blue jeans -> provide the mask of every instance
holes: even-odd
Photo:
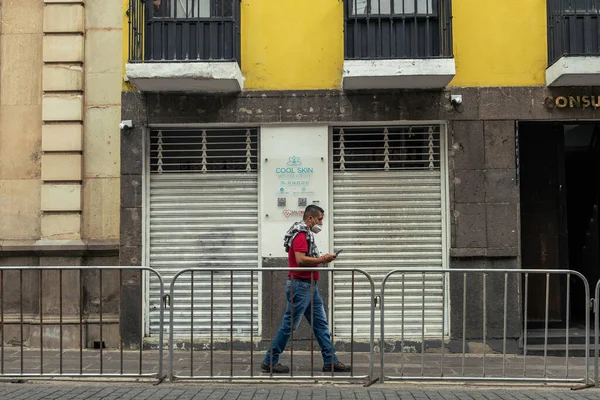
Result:
[[[273,365],[278,364],[280,354],[283,352],[291,336],[291,303],[293,303],[293,320],[294,331],[299,327],[302,316],[306,318],[309,324],[311,323],[311,283],[294,280],[293,295],[293,301],[290,302],[291,281],[288,280],[286,286],[287,308],[280,327],[277,332],[272,344],[272,349],[268,350],[264,359],[264,363],[271,364],[271,352],[273,357],[272,361]],[[313,287],[313,309],[314,322],[313,327],[314,335],[321,349],[324,364],[330,364],[333,355],[333,362],[337,364],[338,360],[331,342],[327,319],[322,298],[319,293],[316,283]]]

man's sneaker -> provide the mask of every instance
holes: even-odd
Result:
[[[272,365],[272,372],[275,373],[289,373],[289,367],[283,365],[279,363]],[[262,362],[261,367],[262,371],[269,373],[271,372],[271,365],[265,362]]]
[[[352,369],[351,366],[343,364],[342,362],[338,361],[338,362],[333,364],[333,371],[336,372],[351,372]],[[330,364],[324,364],[323,369],[324,372],[331,372],[332,370],[332,365]]]

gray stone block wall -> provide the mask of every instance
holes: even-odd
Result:
[[[127,266],[142,266],[142,236],[143,223],[142,219],[143,177],[144,154],[143,149],[143,137],[147,123],[144,98],[141,94],[133,92],[123,92],[122,97],[122,106],[121,119],[126,120],[132,120],[134,128],[121,131],[121,202],[120,221],[121,225],[120,236],[119,259],[120,265]],[[137,348],[142,345],[140,341],[142,334],[142,296],[141,273],[134,271],[125,272],[120,294],[127,305],[120,313],[120,327],[125,348]]]
[[[19,323],[21,311],[23,312],[23,345],[27,348],[38,348],[42,338],[47,349],[59,349],[60,345],[56,332],[62,312],[63,322],[63,336],[62,345],[64,349],[79,349],[80,330],[79,325],[80,314],[84,320],[84,328],[83,347],[90,347],[100,339],[98,325],[100,305],[105,319],[103,329],[106,346],[112,348],[119,348],[118,326],[115,322],[122,305],[126,303],[119,296],[118,271],[104,271],[102,282],[102,302],[100,302],[100,290],[99,269],[89,269],[95,266],[118,266],[118,257],[113,249],[96,252],[80,251],[80,255],[57,256],[58,252],[50,252],[54,255],[37,254],[32,250],[28,256],[8,256],[0,257],[0,266],[23,267],[23,272],[15,271],[4,271],[2,275],[2,309],[4,316],[6,333],[3,341],[17,347],[21,342],[21,327]],[[55,267],[69,267],[81,267],[82,274],[77,270],[63,270],[62,275]],[[40,322],[43,322],[43,338],[40,334]],[[42,269],[27,269],[27,267],[45,267]]]
[[[450,126],[449,149],[449,178],[451,190],[450,206],[451,216],[451,256],[456,257],[484,257],[488,256],[519,257],[519,193],[517,181],[515,146],[515,120],[502,120],[500,121],[453,121]]]
[[[519,190],[517,180],[515,141],[515,121],[511,119],[499,120],[451,121],[449,136],[449,167],[451,234],[451,268],[485,269],[519,269]],[[464,275],[452,274],[450,282],[451,319],[451,339],[466,339],[480,340],[483,336],[484,309],[486,318],[486,339],[501,339],[504,334],[504,298],[505,276],[500,273],[491,273],[486,276],[486,295],[484,303],[483,275],[468,274],[466,289],[464,285]],[[517,274],[509,274],[507,289],[507,338],[518,338],[521,334],[521,277]],[[463,330],[463,313],[466,313],[466,326]],[[463,300],[463,293],[467,294],[466,309]]]
[[[521,276],[517,273],[492,272],[494,270],[505,269],[518,269],[517,259],[513,257],[474,257],[472,258],[456,258],[452,260],[452,268],[469,269],[487,269],[492,270],[486,274],[478,273],[466,273],[466,287],[463,280],[465,276],[462,272],[452,273],[450,279],[450,295],[451,313],[450,317],[451,331],[451,339],[460,339],[465,338],[475,340],[482,340],[484,331],[484,313],[485,315],[486,339],[502,339],[504,334],[504,321],[506,313],[506,338],[520,338],[522,329]],[[463,315],[466,315],[466,326],[463,330]],[[507,296],[506,309],[504,301],[505,287]],[[466,303],[463,301],[466,293]]]

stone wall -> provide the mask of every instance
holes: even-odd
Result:
[[[42,142],[48,147],[42,146],[42,156],[41,235],[40,241],[52,241],[81,240],[82,182],[82,149],[84,86],[83,72],[84,66],[84,10],[83,1],[66,4],[44,3],[43,40],[43,59],[44,63],[42,77],[43,90],[42,111],[42,131],[50,136]],[[61,132],[70,132],[73,136],[70,141],[64,140],[59,141],[53,140],[57,135],[63,138]]]
[[[119,139],[121,70],[121,49],[122,21],[122,3],[117,0],[103,2],[63,1],[5,0],[2,5],[2,28],[0,40],[2,46],[0,116],[0,183],[2,187],[0,241],[1,249],[21,246],[23,251],[34,250],[34,246],[78,246],[85,251],[87,242],[111,243],[115,249],[119,236],[119,191],[120,186]]]
[[[501,256],[516,257],[518,253],[518,215],[519,193],[516,177],[515,136],[515,120],[491,120],[487,121],[452,121],[449,140],[450,186],[452,232],[451,236],[452,248],[451,255],[456,257],[465,256]]]
[[[520,236],[519,189],[517,181],[515,120],[500,120],[452,121],[449,134],[449,166],[451,233],[451,267],[467,269],[479,268],[494,269],[511,269],[520,268],[519,255]],[[483,316],[486,315],[486,335],[489,339],[502,338],[504,325],[504,288],[505,276],[501,273],[491,273],[485,279],[487,297],[483,300],[484,284],[482,275],[468,275],[466,288],[464,287],[463,274],[456,273],[451,276],[451,335],[455,340],[463,337],[462,323],[463,313],[463,291],[467,290],[467,328],[464,334],[468,340],[483,337]],[[507,330],[508,337],[519,338],[521,333],[520,276],[511,273],[508,277],[510,300],[507,319],[510,323]]]
[[[21,297],[28,331],[24,336],[27,345],[39,345],[39,319],[48,322],[44,342],[48,347],[56,344],[56,326],[60,288],[57,272],[51,270],[50,266],[69,266],[118,265],[120,165],[119,160],[119,137],[121,74],[122,2],[118,0],[103,1],[3,0],[0,4],[0,221],[0,266],[41,266],[49,270],[24,272],[22,284],[16,272],[6,273],[2,280],[5,320],[17,318],[15,306],[20,311]],[[81,313],[88,322],[96,319],[100,298],[98,274],[85,269],[81,280],[78,272],[64,272],[63,277],[63,316],[66,328],[65,347],[78,347],[78,322]],[[113,338],[109,346],[118,346],[119,282],[106,274],[102,296],[104,319],[108,324],[104,336]],[[87,326],[87,345],[98,339],[99,333],[91,321]],[[8,331],[4,342],[15,340]]]
[[[0,241],[34,243],[40,236],[41,176],[41,153],[42,77],[43,3],[37,0],[3,0],[1,7],[0,46],[0,221]]]
[[[61,318],[62,313],[62,341],[64,349],[79,348],[80,332],[80,320],[83,324],[82,347],[93,347],[96,341],[100,341],[100,282],[102,282],[102,315],[103,325],[102,338],[107,348],[116,348],[120,347],[119,334],[119,313],[122,304],[126,304],[124,298],[120,296],[119,283],[122,281],[118,271],[103,271],[101,281],[99,270],[88,268],[92,266],[114,265],[118,264],[118,256],[103,255],[88,257],[22,256],[7,256],[0,258],[0,266],[43,267],[18,271],[0,271],[0,293],[5,335],[2,342],[8,347],[21,347],[21,310],[23,317],[23,345],[29,348],[39,348],[41,342],[40,329],[43,325],[43,343],[47,349],[56,349],[60,346]],[[81,267],[81,270],[59,272],[52,266],[64,266]]]
[[[84,107],[85,129],[83,175],[83,209],[82,238],[98,241],[107,241],[115,245],[119,242],[120,149],[120,134],[119,125],[121,117],[122,51],[122,1],[117,0],[85,1],[85,102]]]

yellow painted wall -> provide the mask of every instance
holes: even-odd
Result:
[[[273,90],[340,89],[343,64],[343,0],[241,0],[242,22],[241,31],[242,71],[246,79],[245,90]],[[544,84],[547,59],[546,0],[505,0],[498,2],[479,0],[453,0],[453,16],[454,48],[457,74],[450,86],[535,86]],[[127,58],[127,31],[124,35],[124,63]],[[129,0],[123,0],[125,11]],[[124,13],[124,27],[128,26]],[[130,90],[129,86],[124,84],[123,89]]]
[[[343,49],[343,0],[242,0],[242,27],[241,31],[242,55],[242,70],[246,79],[245,88],[250,90],[257,89],[275,90],[288,89],[340,88],[344,54]]]
[[[528,86],[545,84],[545,70],[547,66],[547,43],[546,0],[505,0],[499,1],[477,0],[453,0],[453,31],[454,49],[457,74],[451,84],[453,86]]]

